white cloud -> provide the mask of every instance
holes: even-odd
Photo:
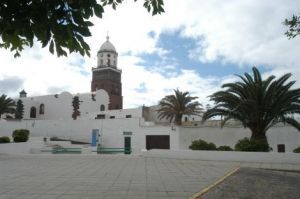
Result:
[[[295,79],[300,79],[300,72],[298,68],[300,47],[300,37],[289,41],[283,34],[287,28],[282,25],[283,19],[299,12],[300,3],[292,0],[285,1],[235,0],[222,1],[218,0],[203,1],[197,0],[165,0],[165,13],[160,16],[152,16],[142,7],[142,1],[125,1],[116,10],[107,9],[102,19],[93,19],[95,25],[92,29],[93,36],[87,39],[91,47],[91,58],[85,57],[82,64],[82,57],[75,54],[65,58],[58,58],[50,54],[47,49],[42,49],[37,45],[33,48],[24,50],[21,58],[14,59],[10,52],[2,49],[0,51],[1,60],[0,71],[0,80],[7,76],[19,77],[24,80],[23,87],[30,95],[45,94],[52,92],[58,92],[61,88],[73,93],[90,91],[91,73],[91,67],[96,66],[96,54],[100,46],[105,40],[106,34],[109,30],[110,40],[115,46],[119,53],[119,67],[123,72],[122,82],[125,107],[131,107],[155,104],[163,97],[174,89],[178,88],[189,91],[194,95],[199,96],[200,102],[208,103],[206,96],[219,89],[220,84],[236,78],[231,76],[222,78],[210,77],[204,77],[195,70],[185,70],[179,69],[175,59],[169,56],[169,49],[158,48],[156,44],[161,33],[179,31],[180,37],[191,37],[197,41],[197,48],[189,50],[190,57],[201,62],[211,62],[222,59],[222,61],[240,65],[264,65],[270,68],[271,72],[279,75],[285,72],[293,72]],[[173,64],[159,63],[153,62],[153,67],[149,68],[142,65],[143,60],[138,56],[143,53],[156,53],[160,56],[173,60]],[[142,84],[145,92],[137,92]],[[150,36],[151,30],[154,34]],[[15,91],[16,95],[20,91]]]

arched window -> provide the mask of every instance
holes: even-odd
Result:
[[[100,111],[105,111],[105,106],[102,104],[100,107]]]
[[[41,104],[39,110],[39,114],[44,114],[45,112],[45,105],[43,104]]]
[[[107,59],[107,65],[110,66],[110,59]]]
[[[30,112],[30,118],[36,118],[36,108],[35,107],[31,107]]]

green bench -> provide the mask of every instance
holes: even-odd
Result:
[[[97,150],[97,154],[111,154],[118,153],[131,154],[132,151],[131,148],[104,148],[98,147]]]
[[[81,154],[82,152],[81,148],[70,148],[56,147],[57,148],[53,148],[52,151],[53,154]]]

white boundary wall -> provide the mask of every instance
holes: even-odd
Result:
[[[0,121],[0,136],[11,136],[13,130],[22,128],[29,129],[32,137],[47,137],[56,136],[60,138],[89,142],[91,142],[91,133],[93,129],[99,129],[102,138],[100,138],[102,146],[107,147],[124,147],[124,137],[123,132],[132,132],[131,139],[132,148],[137,151],[146,148],[146,135],[170,135],[170,150],[186,150],[192,142],[193,140],[202,139],[206,141],[215,143],[217,146],[226,145],[233,147],[239,139],[250,136],[250,131],[247,129],[239,127],[225,127],[222,129],[219,127],[210,127],[206,126],[202,127],[180,127],[156,125],[148,122],[144,122],[143,118],[137,118],[107,119],[96,119],[60,120],[34,120],[12,121]],[[285,144],[285,148],[286,152],[291,152],[300,145],[300,132],[289,126],[282,127],[275,127],[269,130],[267,136],[270,145],[275,153],[277,150],[277,144]]]
[[[246,137],[250,137],[251,134],[249,129],[240,127],[226,127],[222,128],[218,127],[180,127],[179,130],[180,131],[179,136],[179,148],[185,150],[183,149],[188,149],[193,140],[202,139],[208,142],[212,142],[216,144],[216,146],[227,145],[233,148],[239,139]],[[267,136],[270,147],[272,147],[274,152],[277,152],[277,144],[285,144],[285,152],[292,152],[296,148],[300,146],[300,132],[294,128],[290,126],[277,126],[272,128],[267,132]]]
[[[213,161],[227,161],[246,162],[269,163],[277,163],[300,164],[300,154],[294,153],[286,153],[264,152],[251,152],[217,151],[204,151],[182,150],[163,150],[153,149],[153,150],[142,152],[143,157],[161,157],[165,158],[186,159],[200,160]]]

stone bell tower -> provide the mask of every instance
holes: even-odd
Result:
[[[110,99],[109,110],[117,109],[122,109],[123,107],[122,87],[121,80],[121,75],[122,71],[117,68],[117,64],[118,54],[113,44],[109,41],[109,37],[107,35],[107,40],[101,45],[100,49],[97,54],[97,67],[92,69],[92,74],[91,91],[95,91],[101,89],[106,90],[109,95]]]

